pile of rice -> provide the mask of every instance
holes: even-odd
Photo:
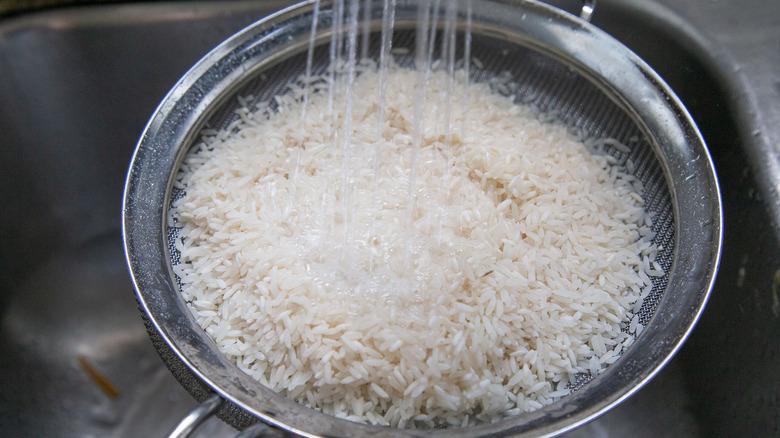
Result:
[[[300,88],[275,98],[273,104],[239,110],[240,120],[226,130],[209,132],[186,158],[177,185],[185,191],[171,212],[182,262],[173,268],[181,280],[183,296],[197,319],[225,355],[261,383],[300,402],[345,419],[401,427],[427,427],[475,424],[535,410],[566,395],[579,373],[598,374],[634,340],[627,328],[637,329],[636,309],[652,285],[645,265],[654,245],[639,234],[647,226],[641,198],[631,178],[608,163],[609,156],[593,154],[561,125],[541,122],[533,112],[481,84],[467,84],[461,74],[455,78],[455,93],[447,94],[451,76],[433,72],[428,79],[422,141],[414,142],[415,72],[397,67],[389,71],[381,137],[378,142],[378,72],[369,69],[355,79],[350,122],[344,123],[346,93],[331,101],[320,80],[302,112]],[[447,109],[437,104],[446,93]]]

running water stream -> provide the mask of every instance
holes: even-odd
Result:
[[[312,91],[314,57],[318,32],[330,31],[326,76],[327,88],[327,114],[329,143],[337,150],[328,166],[333,173],[333,183],[323,188],[322,210],[326,216],[320,222],[320,260],[336,248],[339,263],[346,267],[358,267],[367,254],[367,274],[371,276],[380,261],[388,257],[378,237],[384,231],[377,228],[377,220],[382,210],[378,190],[383,177],[383,151],[388,74],[397,63],[392,51],[397,0],[382,0],[380,10],[370,10],[380,2],[368,0],[333,0],[331,29],[318,29],[322,6],[318,0],[314,4],[313,18],[303,81],[301,120],[306,120],[309,98]],[[455,138],[453,96],[458,92],[467,92],[455,89],[455,74],[467,74],[469,66],[471,6],[470,1],[421,0],[418,5],[414,51],[409,56],[413,59],[415,74],[408,171],[408,180],[396,182],[407,187],[404,253],[394,255],[403,258],[403,271],[414,277],[417,233],[415,226],[420,201],[436,204],[435,214],[427,214],[424,226],[430,230],[438,229],[431,238],[441,242],[443,236],[440,228],[460,208],[456,206],[442,207],[449,204],[449,181],[454,172],[464,172],[461,157],[456,156],[452,145]],[[353,117],[354,99],[376,99],[376,120],[375,137],[372,142],[356,135]],[[355,96],[355,78],[364,71],[362,67],[376,65],[378,81],[377,96]],[[441,175],[441,187],[436,189],[439,199],[421,199],[417,185],[418,173],[431,171]],[[418,162],[426,130],[433,130],[439,152],[435,162]],[[432,96],[427,85],[433,70],[443,70],[449,77],[446,92]],[[366,171],[372,172],[373,191],[369,194],[354,189],[354,182]],[[463,1],[466,5],[466,25],[462,39],[458,39],[458,8]],[[375,20],[381,11],[381,32],[378,36],[378,55],[371,45],[375,40]],[[368,224],[359,222],[359,208],[366,208],[372,219]],[[296,178],[300,170],[300,144],[291,178]],[[466,104],[462,108],[460,138],[465,136]],[[426,113],[436,114],[432,121],[426,122]],[[302,139],[307,126],[302,122],[300,129]],[[462,53],[463,59],[458,62],[457,53]]]
[[[387,81],[392,45],[393,30],[395,18],[396,0],[384,0],[382,12],[381,44],[379,58],[379,87],[376,136],[374,144],[374,154],[372,210],[372,217],[376,218],[379,212],[378,186],[381,175],[381,159],[383,130],[385,119]],[[374,258],[380,254],[376,254],[379,249],[373,247],[376,230],[376,220],[372,220],[369,232],[372,246],[369,256],[369,272],[374,273]],[[367,54],[368,38],[364,38],[364,49]],[[368,32],[368,28],[364,28],[364,32]]]

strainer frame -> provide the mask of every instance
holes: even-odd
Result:
[[[506,435],[551,436],[570,430],[613,408],[650,380],[675,354],[689,334],[701,314],[713,284],[720,259],[722,232],[720,191],[715,170],[702,137],[687,110],[661,78],[636,55],[598,28],[555,8],[532,0],[512,1],[480,0],[474,16],[493,17],[493,22],[479,22],[472,30],[489,29],[499,35],[513,34],[517,42],[573,65],[643,123],[643,128],[652,135],[663,162],[673,200],[676,226],[674,263],[667,288],[674,293],[662,300],[679,300],[675,307],[659,306],[651,324],[664,324],[664,330],[645,332],[619,362],[568,398],[538,411],[486,425],[442,431],[412,431],[357,424],[308,409],[259,384],[228,361],[198,325],[178,292],[165,240],[168,204],[175,173],[187,146],[193,142],[211,110],[222,102],[262,63],[299,49],[308,38],[314,1],[291,7],[249,26],[210,52],[181,78],[157,108],[138,143],[127,176],[123,206],[123,232],[126,256],[140,306],[149,320],[150,326],[188,369],[223,398],[267,422],[294,433],[309,436],[424,436],[444,434],[451,436]],[[593,398],[600,402],[584,407],[578,403]],[[413,1],[398,0],[399,10]],[[287,39],[289,32],[303,37]]]

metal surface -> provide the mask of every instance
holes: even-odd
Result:
[[[556,403],[524,415],[466,429],[449,428],[424,435],[475,436],[506,434],[533,436],[559,434],[605,413],[646,383],[678,350],[705,304],[719,261],[721,237],[720,193],[710,159],[699,132],[677,98],[645,63],[606,34],[556,9],[532,1],[516,4],[474,1],[472,49],[485,66],[471,73],[479,77],[509,72],[520,86],[518,100],[532,94],[541,111],[555,112],[589,136],[616,138],[629,145],[629,138],[639,137],[630,154],[614,153],[619,163],[632,158],[641,171],[635,173],[646,189],[643,194],[649,210],[656,215],[656,243],[663,248],[658,260],[670,274],[655,286],[639,317],[646,326],[641,338],[607,371],[577,386],[577,391]],[[229,123],[223,115],[235,116],[235,95],[273,96],[292,77],[302,74],[314,7],[312,1],[255,24],[210,52],[178,82],[152,117],[134,155],[126,185],[123,224],[128,261],[140,301],[151,322],[154,337],[158,332],[169,348],[160,348],[168,363],[177,361],[170,350],[200,379],[233,404],[281,428],[323,436],[418,435],[422,432],[354,424],[303,407],[257,383],[223,356],[187,310],[169,264],[178,258],[170,245],[170,230],[163,234],[173,181],[183,157],[204,125],[219,127],[215,119]],[[399,1],[395,14],[395,33],[401,37],[416,27],[417,3]],[[315,56],[315,69],[327,62],[328,21],[333,20],[328,2],[322,2],[317,40],[323,42],[322,56]],[[224,417],[238,427],[245,420]],[[382,2],[373,2],[374,11],[381,11]]]
[[[157,357],[140,322],[125,269],[117,214],[126,167],[138,136],[154,107],[180,76],[209,49],[245,25],[281,6],[273,2],[212,2],[72,8],[0,20],[0,143],[4,232],[0,234],[2,289],[0,296],[0,436],[160,436],[170,429],[194,404]],[[767,163],[777,160],[780,141],[777,37],[780,19],[775,3],[758,0],[742,2],[601,0],[592,21],[631,47],[670,83],[697,120],[712,154],[723,187],[726,237],[719,277],[704,316],[681,352],[652,382],[616,409],[568,436],[777,436],[780,432],[780,356],[776,272],[780,265],[774,211],[764,188],[780,182]],[[83,356],[120,390],[114,399],[79,366],[77,356]],[[198,431],[200,436],[235,436],[235,431],[212,419]]]

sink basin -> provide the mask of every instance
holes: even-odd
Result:
[[[217,1],[96,5],[18,13],[0,18],[0,173],[3,177],[0,218],[6,228],[0,238],[0,436],[158,436],[168,432],[196,403],[164,366],[148,338],[136,304],[123,253],[120,214],[124,178],[135,144],[150,115],[169,89],[206,52],[239,29],[287,5],[289,1]],[[681,351],[655,379],[616,409],[565,436],[779,436],[780,425],[780,303],[780,240],[777,193],[780,177],[774,170],[779,154],[771,145],[780,143],[777,120],[780,85],[779,34],[780,10],[758,0],[714,3],[707,0],[692,0],[681,6],[672,1],[600,0],[592,21],[636,51],[671,85],[691,112],[711,150],[723,191],[725,242],[719,277],[701,321]],[[199,429],[196,436],[233,436],[237,432],[214,418]]]

